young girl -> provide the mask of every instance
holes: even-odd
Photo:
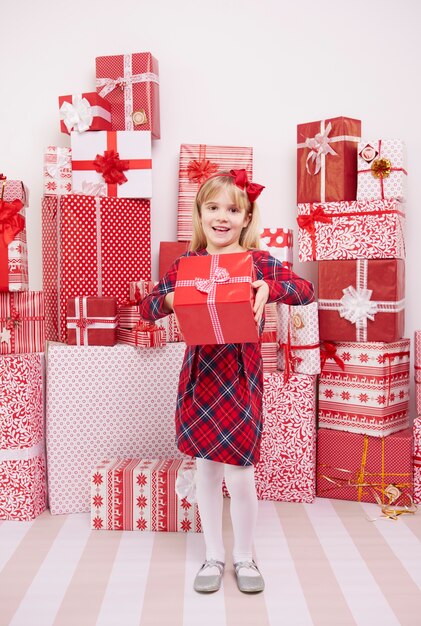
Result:
[[[259,461],[262,426],[262,404],[263,384],[262,361],[259,343],[187,346],[180,376],[175,419],[178,448],[186,454],[197,458],[196,491],[206,548],[206,558],[194,581],[195,591],[211,592],[219,590],[225,565],[225,554],[222,536],[222,512],[223,506],[222,481],[224,477],[231,497],[230,509],[234,538],[233,561],[239,590],[248,594],[264,590],[264,581],[251,554],[258,507],[254,478],[254,464]],[[313,298],[313,285],[287,269],[267,252],[259,250],[259,217],[256,199],[264,187],[248,181],[246,170],[233,170],[212,176],[203,183],[197,194],[193,210],[194,231],[190,249],[184,256],[233,253],[251,251],[257,279],[252,285],[255,291],[254,316],[261,333],[264,322],[264,307],[267,302],[279,301],[293,305],[310,303]],[[153,321],[171,313],[179,259],[177,259],[151,293],[141,303],[141,317]]]

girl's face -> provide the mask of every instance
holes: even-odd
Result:
[[[249,223],[251,218],[249,214],[244,210],[233,204],[232,199],[227,189],[221,188],[211,201],[204,202],[201,207],[201,222],[207,243],[207,252],[214,253],[234,252],[242,250],[239,242],[242,231]]]

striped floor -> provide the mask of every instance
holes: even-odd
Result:
[[[231,566],[227,567],[222,590],[206,597],[192,591],[192,581],[203,557],[203,537],[199,534],[181,534],[90,531],[88,514],[53,516],[46,512],[33,522],[0,522],[0,626],[279,626],[286,625],[349,626],[354,624],[370,626],[421,626],[421,514],[401,516],[396,522],[383,519],[368,521],[379,515],[378,506],[318,498],[312,505],[261,502],[255,548],[256,556],[266,580],[266,592],[255,596],[246,596],[238,591]],[[229,554],[233,545],[227,500],[224,509],[224,535]]]

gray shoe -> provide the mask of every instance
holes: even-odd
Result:
[[[263,591],[265,586],[263,578],[254,560],[250,561],[241,561],[234,564],[235,571],[237,580],[237,584],[240,591],[244,593],[257,593]],[[255,571],[259,575],[253,576],[242,576],[239,572],[241,568],[249,568]]]
[[[195,578],[194,583],[194,590],[203,593],[209,593],[217,591],[220,589],[222,577],[224,572],[225,565],[223,562],[212,559],[210,560],[206,560],[203,564]],[[200,573],[208,567],[217,567],[219,571],[219,574],[205,575]]]

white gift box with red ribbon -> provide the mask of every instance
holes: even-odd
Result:
[[[404,202],[406,198],[407,167],[406,162],[406,147],[403,141],[396,139],[362,140],[358,144],[358,166],[357,200],[374,199],[397,199]]]

